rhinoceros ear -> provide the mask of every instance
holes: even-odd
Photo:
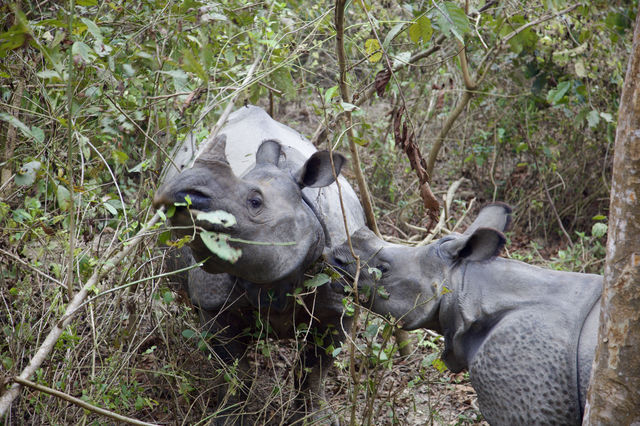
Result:
[[[440,249],[442,252],[453,260],[483,261],[491,258],[497,256],[505,245],[506,239],[502,232],[492,228],[478,228],[470,235],[464,235],[455,239],[443,242]]]
[[[335,152],[331,154],[327,151],[319,151],[312,155],[295,175],[297,181],[300,187],[312,187],[316,188],[328,186],[335,181],[331,158],[333,158],[333,164],[335,168],[335,176],[339,175],[342,167],[347,160],[344,156]]]
[[[272,164],[276,166],[278,165],[279,159],[281,152],[281,144],[274,140],[264,140],[259,147],[256,154],[256,164]]]
[[[206,148],[194,162],[194,166],[207,166],[211,164],[216,162],[220,163],[229,164],[225,154],[226,146],[226,134],[218,134],[214,140],[210,142]]]
[[[510,228],[512,208],[508,205],[501,202],[496,202],[483,207],[474,221],[464,233],[464,235],[470,235],[480,228],[493,228],[502,232],[505,232]]]

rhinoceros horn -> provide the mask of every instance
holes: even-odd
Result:
[[[207,146],[194,163],[194,167],[207,167],[217,163],[221,163],[229,165],[225,152],[226,146],[226,134],[218,134],[213,141],[209,142]]]

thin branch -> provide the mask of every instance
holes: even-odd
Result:
[[[174,167],[178,168],[173,161],[171,157],[162,146],[155,141],[152,137],[139,126],[137,122],[130,117],[108,94],[105,94],[106,97],[111,103],[129,122],[136,127],[138,131],[142,133],[148,141],[149,141],[154,145],[163,153],[165,157]]]
[[[442,35],[434,41],[431,47],[415,54],[406,61],[396,64],[390,72],[395,73],[410,65],[414,64],[420,60],[430,56],[441,49],[441,43],[445,40],[446,36]],[[360,106],[370,99],[376,91],[375,85],[374,81],[361,89],[354,94],[352,99],[352,103],[357,106]],[[322,138],[328,128],[333,128],[342,117],[344,112],[340,113],[329,122],[320,123],[314,132],[311,141],[314,145],[317,145],[318,141]]]
[[[67,174],[69,190],[68,210],[69,212],[69,245],[67,263],[67,295],[70,300],[73,295],[73,286],[74,276],[73,271],[75,244],[75,195],[73,165],[73,80],[74,63],[72,49],[68,49],[68,67],[67,71],[68,75],[66,92],[67,96],[67,135],[68,139],[67,156]],[[75,6],[75,0],[70,0],[68,20],[68,33],[71,39],[73,32],[73,22]]]
[[[506,36],[499,42],[503,44],[506,43],[511,39],[516,36],[521,32],[529,28],[538,24],[549,20],[555,17],[568,13],[572,11],[581,5],[581,2],[573,5],[555,13],[546,15],[536,20],[527,23],[519,27],[511,33]]]
[[[113,412],[93,405],[67,394],[52,388],[35,383],[29,380],[23,379],[19,377],[14,377],[13,380],[18,383],[36,390],[42,392],[49,394],[79,406],[85,409],[121,422],[130,423],[128,424],[149,426],[155,424],[141,421],[118,414]]]
[[[352,127],[352,120],[351,111],[345,111],[343,118],[346,127],[346,131],[353,164],[353,169],[361,196],[363,206],[368,226],[375,234],[380,235],[376,221],[369,191],[361,169],[360,159],[358,154]],[[342,99],[345,102],[352,102],[346,80],[346,55],[344,49],[344,13],[346,0],[337,0],[335,8],[336,44],[336,49],[340,73],[339,74],[339,86]]]
[[[6,256],[10,257],[16,261],[29,268],[38,274],[58,285],[64,288],[65,287],[64,283],[53,277],[43,272],[37,268],[30,264],[25,261],[16,255],[5,250],[0,247],[0,252]]]

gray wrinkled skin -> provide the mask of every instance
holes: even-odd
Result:
[[[154,198],[155,207],[184,201],[186,194],[192,199],[191,214],[180,208],[172,220],[174,226],[192,226],[191,215],[195,216],[200,211],[223,210],[233,214],[238,224],[230,228],[217,227],[205,222],[196,224],[206,229],[228,233],[231,237],[248,241],[274,244],[266,246],[232,241],[231,246],[242,249],[243,255],[233,264],[212,255],[197,235],[191,246],[197,261],[207,259],[203,267],[209,273],[228,273],[254,283],[265,284],[291,280],[291,276],[299,274],[321,254],[325,246],[340,243],[346,239],[336,183],[334,183],[328,155],[323,155],[297,132],[275,121],[262,109],[252,106],[241,108],[233,113],[220,133],[221,138],[195,162],[194,167],[176,174],[171,167]],[[340,176],[349,229],[357,229],[364,225],[364,215],[353,188]],[[186,163],[192,140],[187,138],[178,153],[178,164]],[[338,171],[345,158],[334,153],[334,162]],[[264,140],[275,140],[281,148],[263,145]],[[182,234],[193,234],[193,229],[182,229]],[[321,225],[325,226],[330,241],[324,241],[326,235]],[[311,205],[301,199],[303,193]],[[256,158],[262,147],[262,158]],[[226,146],[221,146],[222,139],[226,139]]]
[[[408,247],[384,242],[367,229],[358,230],[352,237],[353,246],[363,265],[358,283],[359,291],[371,291],[367,306],[374,312],[400,319],[404,329],[430,328],[440,333],[445,337],[445,349],[441,358],[454,373],[468,368],[472,385],[477,393],[481,412],[491,425],[580,425],[596,343],[602,280],[602,276],[550,270],[503,258],[496,257],[506,241],[502,233],[510,222],[510,208],[503,204],[488,205],[464,234],[453,234],[424,247]],[[355,268],[347,246],[343,245],[332,250],[331,261],[336,267],[353,276]],[[370,266],[383,272],[379,280],[369,271]]]
[[[306,309],[287,295],[302,285],[305,272],[332,243],[340,243],[346,239],[343,220],[329,154],[317,150],[296,131],[274,120],[259,107],[242,107],[232,114],[217,139],[195,162],[192,169],[184,169],[193,152],[193,138],[189,137],[174,155],[181,173],[171,167],[165,173],[163,183],[154,198],[154,205],[158,207],[184,201],[188,194],[192,203],[189,209],[179,207],[171,220],[178,236],[195,235],[195,239],[171,258],[173,270],[193,264],[195,259],[204,262],[204,266],[175,276],[174,280],[187,288],[191,300],[199,309],[203,323],[215,337],[211,345],[218,356],[230,365],[239,359],[238,372],[241,379],[248,379],[249,366],[244,356],[252,335],[256,330],[256,313],[269,320],[271,337],[292,338],[298,323],[309,324],[325,336],[320,347],[309,346],[303,355],[302,368],[310,370],[297,385],[303,392],[301,400],[308,412],[318,410],[324,399],[323,380],[333,361],[323,348],[332,344],[338,346],[351,325],[347,318],[341,323],[343,307],[340,296],[325,285],[303,298],[306,307],[313,311],[314,318],[310,318]],[[240,242],[230,243],[243,251],[236,264],[224,261],[210,252],[194,231],[192,218],[201,212],[223,210],[234,215],[237,223],[229,228],[196,220],[196,225],[208,230],[227,233],[233,238],[264,243],[259,245]],[[339,176],[349,227],[355,229],[364,226],[364,214],[353,188]],[[242,401],[246,394],[234,396],[220,392],[218,402],[225,400],[227,406],[237,406],[236,413],[243,413]],[[217,419],[218,423],[244,423],[241,415]],[[344,161],[344,157],[334,153],[333,160],[338,174]],[[323,421],[335,424],[335,420],[330,417]],[[322,420],[321,414],[315,416],[315,420]]]

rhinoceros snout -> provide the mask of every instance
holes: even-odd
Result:
[[[210,209],[211,198],[205,194],[199,191],[193,190],[177,191],[174,197],[176,203],[186,203],[189,208],[202,211],[206,211]]]
[[[327,261],[337,270],[341,273],[348,275],[350,269],[354,269],[354,260],[350,254],[339,249],[334,249],[327,257]]]
[[[211,197],[197,190],[183,190],[173,193],[164,191],[156,194],[153,201],[153,206],[157,209],[164,206],[170,206],[176,204],[184,204],[184,206],[195,210],[206,211],[210,210]]]

